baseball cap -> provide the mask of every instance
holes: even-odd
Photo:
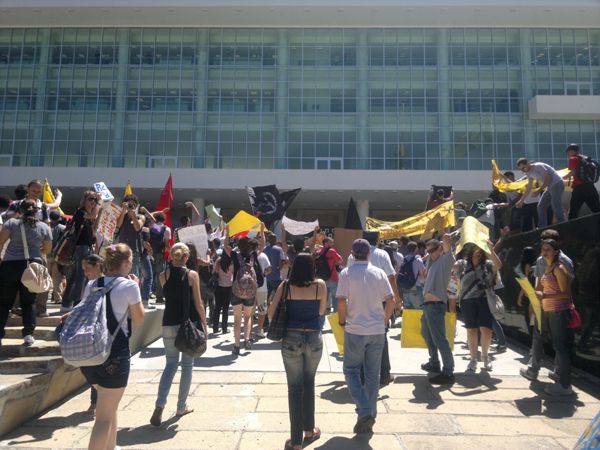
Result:
[[[353,242],[352,247],[352,251],[354,252],[355,256],[366,256],[369,254],[370,250],[370,245],[368,241],[364,239],[357,239]]]
[[[399,245],[397,241],[391,241],[390,243],[389,241],[389,246],[393,249],[395,250],[398,249]]]

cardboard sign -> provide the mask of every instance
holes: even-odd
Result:
[[[116,205],[112,202],[107,202],[103,205],[103,209],[101,214],[100,221],[98,228],[98,233],[102,236],[104,240],[111,242],[117,227],[117,221],[121,213],[122,208]]]
[[[424,310],[404,309],[402,317],[402,323],[401,344],[402,348],[428,348],[421,333],[421,318]],[[454,341],[456,326],[456,313],[445,313],[445,320],[446,336],[453,351],[454,348]]]
[[[188,227],[178,229],[178,241],[187,244],[193,244],[196,250],[198,257],[203,259],[206,257],[208,250],[208,239],[205,224]]]
[[[95,191],[101,194],[101,196],[102,200],[106,202],[110,202],[114,200],[114,197],[104,182],[96,182],[93,186]]]

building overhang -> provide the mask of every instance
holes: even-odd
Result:
[[[600,3],[596,0],[530,0],[526,1],[508,0],[374,0],[367,2],[360,0],[221,0],[132,0],[126,2],[115,0],[5,0],[0,3],[0,27],[137,27],[141,26],[164,27],[570,27],[574,28],[597,27],[600,22]]]
[[[528,101],[529,119],[535,119],[582,120],[600,120],[600,96],[596,95],[538,95]]]

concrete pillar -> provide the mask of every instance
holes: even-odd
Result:
[[[357,210],[363,229],[364,229],[366,218],[369,214],[369,200],[355,200],[355,202]]]
[[[522,87],[521,98],[522,98],[521,109],[523,115],[524,147],[526,157],[532,159],[537,159],[536,153],[534,125],[529,118],[528,105],[528,101],[533,97],[531,60],[532,56],[531,51],[531,30],[527,29],[520,29],[520,60]],[[521,151],[518,147],[521,143],[512,146],[513,151]],[[524,155],[518,154],[513,154],[515,159]]]
[[[443,28],[438,30],[437,58],[438,74],[438,106],[439,130],[441,165],[441,169],[451,169],[451,164],[452,150],[450,128],[449,124],[450,110],[449,85],[449,67],[448,44],[449,39],[448,30]]]
[[[205,218],[205,200],[202,198],[194,198],[192,201],[199,213],[199,217],[196,217],[192,216],[192,221],[193,225],[196,225],[204,222]]]
[[[199,29],[198,34],[196,57],[196,76],[195,97],[196,101],[194,118],[195,140],[193,166],[195,168],[204,168],[206,164],[205,161],[205,154],[206,144],[205,140],[206,134],[207,110],[207,94],[208,72],[208,29]]]
[[[369,67],[367,29],[359,29],[357,43],[357,68],[358,72],[356,89],[357,95],[356,122],[357,132],[357,169],[369,169],[370,165],[369,150],[368,103],[369,94],[368,89],[368,81]]]
[[[127,85],[129,58],[129,33],[127,28],[122,28],[118,30],[118,39],[117,80],[115,104],[115,109],[113,131],[114,129],[112,155],[112,167],[124,167],[124,150],[125,118],[127,102]]]
[[[49,49],[50,43],[50,30],[46,28],[38,30],[39,60],[37,64],[36,93],[33,135],[31,153],[31,157],[29,165],[37,167],[44,165],[44,159],[42,155],[42,141],[47,85],[47,76],[50,53]]]
[[[276,128],[275,132],[276,138],[276,146],[274,168],[279,169],[283,169],[287,168],[288,114],[288,76],[289,54],[288,34],[286,30],[279,30],[278,35],[277,62],[277,77],[275,106],[276,112]]]

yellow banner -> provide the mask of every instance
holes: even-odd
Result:
[[[339,325],[339,321],[338,312],[333,313],[328,315],[327,318],[333,333],[336,343],[338,347],[339,355],[342,356],[344,355],[344,328]]]
[[[131,183],[129,179],[128,182],[125,188],[124,193],[124,197],[128,195],[133,195],[133,193]]]
[[[260,232],[261,221],[256,217],[242,210],[237,213],[228,223],[229,237],[235,236],[242,233],[255,232]]]
[[[47,178],[44,178],[43,195],[43,199],[42,201],[47,204],[50,204],[55,202],[55,198],[50,185],[49,184]],[[57,212],[63,217],[64,213],[60,207],[56,208]]]
[[[460,238],[455,251],[458,254],[467,243],[471,243],[476,245],[483,250],[489,255],[491,251],[487,242],[489,239],[489,229],[475,218],[471,216],[466,216],[460,231]]]
[[[536,325],[538,330],[541,331],[542,310],[542,306],[540,301],[536,294],[535,290],[527,278],[523,277],[516,277],[516,280],[519,284],[525,293],[529,300],[533,310],[536,320]]]
[[[401,344],[402,348],[427,348],[426,344],[421,334],[421,319],[423,312],[422,310],[408,309],[404,309],[402,315],[402,323]],[[445,313],[445,321],[446,335],[452,350],[454,349],[454,341],[456,326],[456,313]]]
[[[380,239],[387,239],[398,238],[402,236],[425,236],[433,234],[434,231],[442,231],[448,227],[455,226],[454,204],[453,200],[441,204],[437,207],[398,222],[388,222],[379,220],[369,217],[366,218],[365,227],[368,231],[378,231]]]
[[[527,176],[513,182],[509,182],[505,181],[497,165],[495,160],[492,160],[492,185],[501,192],[516,192],[523,193],[525,190],[528,183]],[[567,168],[557,171],[562,178],[569,173],[569,169]],[[539,190],[541,183],[534,179],[533,187],[533,191]]]

